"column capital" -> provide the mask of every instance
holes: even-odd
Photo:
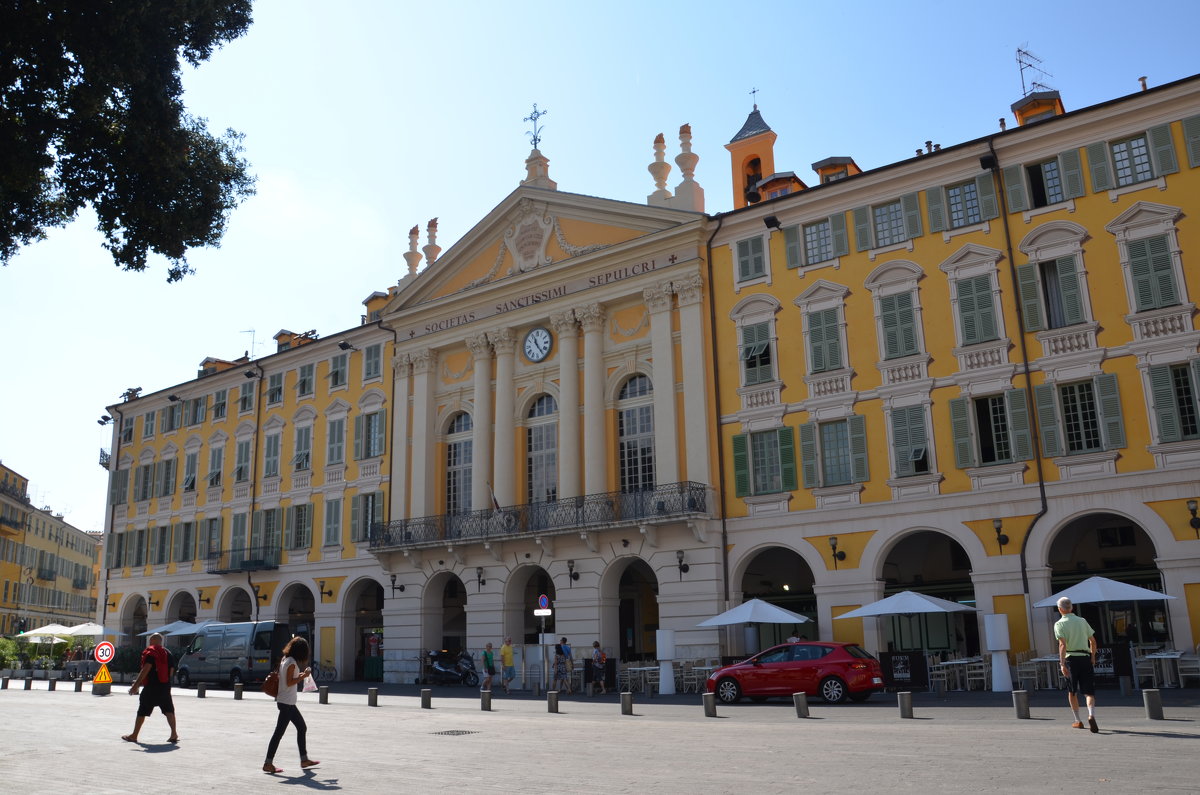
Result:
[[[487,332],[480,332],[465,339],[465,343],[476,361],[490,358],[492,351]]]
[[[601,331],[607,314],[601,304],[597,303],[593,303],[583,307],[573,310],[575,315],[586,333],[591,332]]]
[[[497,355],[504,354],[511,354],[515,351],[516,341],[516,335],[513,329],[505,327],[487,333],[487,337],[494,349]]]
[[[407,377],[409,373],[408,370],[412,362],[410,353],[401,353],[394,356],[392,362],[393,374],[396,379]]]
[[[654,314],[670,310],[671,304],[672,286],[670,282],[663,282],[648,287],[643,290],[643,299],[650,313]]]
[[[699,272],[692,272],[672,281],[672,288],[678,297],[679,305],[684,306],[700,303],[702,298],[703,279]]]
[[[559,337],[576,335],[578,329],[577,322],[574,311],[569,309],[568,310],[550,315],[549,321],[553,330]]]
[[[435,369],[437,357],[435,353],[430,348],[425,348],[408,354],[409,361],[413,369],[414,374],[424,374],[431,373]]]

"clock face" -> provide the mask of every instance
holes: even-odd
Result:
[[[533,329],[526,335],[523,347],[526,357],[533,362],[539,362],[547,358],[550,352],[552,344],[552,336],[547,329],[539,327]]]

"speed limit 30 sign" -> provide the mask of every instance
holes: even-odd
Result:
[[[94,659],[102,664],[106,664],[111,661],[115,655],[115,649],[112,643],[107,641],[102,641],[95,646],[94,653]]]

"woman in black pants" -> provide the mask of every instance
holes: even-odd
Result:
[[[280,667],[279,686],[276,698],[278,713],[277,723],[269,744],[268,752],[263,767],[264,772],[275,774],[283,771],[274,765],[273,758],[289,722],[296,728],[301,769],[314,766],[320,763],[308,757],[306,745],[306,724],[296,705],[298,687],[305,678],[311,676],[311,670],[307,665],[310,655],[308,642],[302,637],[297,636],[292,638],[284,648]],[[301,671],[300,665],[306,665]]]

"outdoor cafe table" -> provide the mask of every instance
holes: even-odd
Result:
[[[954,685],[951,689],[957,691],[965,690],[965,677],[967,665],[973,662],[979,662],[982,658],[976,657],[974,658],[966,658],[944,661],[935,665],[935,668],[947,671],[948,674],[954,676]]]
[[[1161,672],[1159,678],[1162,683],[1162,687],[1171,688],[1180,686],[1180,679],[1178,669],[1179,661],[1184,652],[1172,650],[1145,655],[1145,659],[1154,660],[1153,664],[1157,670]],[[1174,679],[1170,674],[1169,668],[1174,669]]]
[[[630,667],[626,669],[629,675],[630,688],[632,691],[635,687],[640,692],[646,691],[646,673],[659,670],[659,666],[648,666],[646,667]]]

